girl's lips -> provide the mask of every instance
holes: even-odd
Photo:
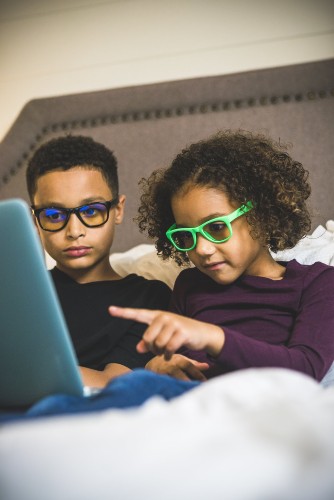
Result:
[[[89,247],[69,247],[71,248],[67,248],[65,251],[66,254],[72,257],[81,257],[87,255],[89,252],[90,254],[91,248]]]
[[[216,270],[221,269],[221,267],[225,265],[225,261],[220,261],[222,262],[217,262],[208,264],[204,264],[203,267],[208,270]]]

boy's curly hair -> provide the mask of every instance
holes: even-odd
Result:
[[[65,171],[75,167],[84,167],[99,170],[110,188],[114,196],[118,196],[118,187],[117,161],[112,151],[108,149],[105,145],[95,141],[91,137],[78,135],[76,136],[68,135],[55,138],[44,143],[37,149],[29,160],[26,172],[26,177],[27,187],[30,199],[32,202],[36,192],[38,178],[45,174],[57,170]]]
[[[308,173],[300,163],[292,159],[286,150],[286,146],[263,135],[240,130],[236,131],[227,130],[220,132],[206,140],[194,143],[177,155],[168,168],[154,171],[149,178],[139,181],[142,188],[141,204],[136,220],[141,232],[146,232],[150,238],[154,239],[158,253],[164,259],[171,257],[180,265],[189,262],[186,253],[177,251],[166,237],[166,230],[175,222],[171,207],[171,198],[184,188],[192,185],[209,187],[222,190],[231,201],[241,205],[251,200],[255,208],[245,215],[250,225],[253,238],[263,238],[270,250],[275,251],[293,247],[311,228],[311,218],[306,203],[311,191],[308,181]]]

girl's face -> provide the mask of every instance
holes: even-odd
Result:
[[[232,222],[233,233],[231,238],[223,243],[213,243],[204,238],[201,234],[197,233],[197,243],[195,248],[188,252],[188,257],[197,268],[216,282],[222,284],[228,284],[233,282],[243,274],[268,277],[274,279],[278,279],[277,272],[277,264],[272,258],[266,246],[258,239],[253,239],[250,233],[251,229],[245,216],[243,215]],[[223,192],[214,188],[199,186],[191,186],[187,189],[179,192],[171,199],[171,205],[177,227],[196,227],[205,222],[216,217],[230,214],[240,206],[231,202]]]

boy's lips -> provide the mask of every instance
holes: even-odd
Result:
[[[72,257],[81,257],[86,255],[91,251],[91,247],[81,246],[73,246],[65,249],[64,252],[68,255]]]

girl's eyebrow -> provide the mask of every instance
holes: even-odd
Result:
[[[198,224],[195,226],[181,225],[183,224],[176,224],[176,228],[187,228],[196,227],[201,225],[204,223],[210,221],[208,220],[214,219],[220,217],[224,217],[229,214],[225,214],[220,212],[215,212],[217,213],[210,214],[200,219]]]
[[[200,225],[212,219],[219,217],[224,217],[229,214],[220,212],[216,212],[216,213],[211,214],[201,219],[199,225]]]

